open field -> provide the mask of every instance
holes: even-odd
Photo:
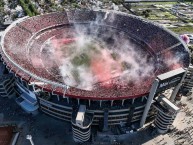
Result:
[[[169,28],[169,29],[176,33],[180,34],[187,33],[193,33],[193,26],[177,26],[179,27]]]

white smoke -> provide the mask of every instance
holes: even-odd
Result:
[[[70,86],[72,86],[86,90],[92,90],[98,82],[103,82],[101,83],[107,84],[111,83],[111,79],[116,79],[120,82],[116,83],[124,85],[131,82],[137,83],[142,82],[144,78],[153,77],[155,69],[154,67],[153,60],[147,53],[146,50],[142,50],[142,47],[139,43],[132,40],[125,34],[109,27],[105,25],[105,21],[110,19],[112,21],[108,23],[116,23],[113,13],[107,12],[104,16],[100,15],[97,16],[95,21],[92,22],[88,25],[82,25],[76,24],[71,28],[65,29],[65,33],[61,36],[52,37],[48,40],[42,45],[42,42],[38,43],[38,41],[31,42],[34,48],[32,49],[26,50],[26,55],[22,49],[23,45],[21,47],[19,39],[17,44],[15,40],[9,43],[13,54],[18,56],[24,60],[24,56],[29,62],[29,64],[36,68],[46,67],[48,73],[52,73],[52,75],[61,75],[64,83]],[[176,67],[179,67],[181,58],[184,57],[182,53],[177,55],[179,56],[174,58],[172,53],[168,53],[161,59],[168,67],[172,69]],[[82,54],[87,54],[89,61],[88,65],[84,63],[79,65],[74,65],[73,61],[76,56],[80,56]],[[59,68],[59,73],[54,74],[55,70],[52,72],[53,68],[57,69],[57,65]],[[39,49],[35,49],[37,45],[37,48],[42,48],[39,53]],[[71,18],[70,22],[73,23],[73,18]],[[70,42],[65,41],[71,41],[71,39],[75,39]],[[39,39],[38,37],[35,39]]]
[[[185,54],[183,53],[177,52],[176,55],[173,55],[172,52],[170,52],[170,51],[166,53],[162,56],[164,56],[163,60],[166,66],[171,69],[176,69],[183,66],[183,64],[181,64],[181,60],[183,60],[185,56]]]
[[[151,61],[148,61],[148,56],[143,54],[138,51],[140,49],[138,45],[132,43],[124,34],[124,33],[117,35],[112,30],[108,30],[108,32],[105,32],[99,36],[100,27],[98,24],[104,23],[102,22],[109,17],[113,19],[113,16],[108,13],[103,17],[99,15],[96,18],[96,20],[86,27],[81,25],[75,25],[75,29],[76,33],[74,36],[76,39],[76,41],[72,43],[75,45],[72,47],[73,51],[71,54],[62,58],[62,64],[59,68],[64,81],[68,85],[87,90],[92,90],[95,84],[99,82],[108,82],[110,79],[119,78],[119,81],[123,81],[127,83],[135,80],[135,84],[136,83],[146,77],[152,75],[154,70],[154,66]],[[81,55],[81,53],[85,53],[89,56],[90,62],[89,66],[84,64],[76,66],[72,63],[73,58],[77,56]],[[58,50],[58,48],[53,50],[55,55],[61,54],[63,50]],[[112,38],[113,42],[108,44],[105,39],[109,39]],[[123,70],[123,61],[129,67]],[[112,53],[118,56],[115,61],[112,57]],[[96,51],[89,50],[94,47]],[[87,34],[88,31],[91,31],[91,34]]]

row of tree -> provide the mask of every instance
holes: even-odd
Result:
[[[4,14],[5,16],[4,7],[4,2],[1,0],[0,1],[0,23],[1,25],[4,21]]]
[[[34,16],[38,14],[38,12],[34,5],[32,4],[30,0],[19,0],[19,2],[25,12],[28,16]]]

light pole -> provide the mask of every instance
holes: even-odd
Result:
[[[31,145],[34,145],[32,138],[32,136],[30,135],[26,135],[26,139],[28,139],[30,141]]]

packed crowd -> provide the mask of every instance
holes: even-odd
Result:
[[[55,76],[57,74],[48,73],[47,69],[45,65],[41,65],[41,67],[38,67],[33,64],[33,60],[30,58],[39,58],[43,57],[40,51],[45,41],[52,37],[64,34],[67,28],[63,29],[63,27],[57,27],[61,24],[67,24],[70,22],[78,23],[79,22],[84,23],[88,23],[88,21],[97,21],[95,24],[101,25],[100,24],[115,28],[128,34],[132,34],[132,38],[133,37],[139,38],[149,45],[152,50],[156,53],[164,49],[172,46],[178,43],[179,40],[164,30],[150,23],[132,16],[122,15],[118,14],[114,14],[112,19],[112,14],[109,16],[102,12],[78,11],[70,11],[68,12],[47,14],[43,16],[39,16],[25,19],[21,22],[13,27],[6,33],[4,41],[4,47],[9,55],[14,61],[16,63],[33,74],[40,77],[54,82],[58,82],[60,78]],[[136,97],[148,93],[154,78],[154,77],[135,83],[122,86],[118,85],[113,85],[109,87],[98,86],[92,91],[88,91],[79,89],[72,87],[67,90],[66,94],[73,97],[94,98],[104,99],[113,98],[129,98]],[[2,53],[3,59],[5,59],[8,66],[16,73],[25,80],[30,80],[30,76],[25,74],[21,69],[19,72],[17,67],[12,65]],[[55,88],[51,84],[47,84],[42,87],[44,90],[52,92],[54,88],[54,92],[61,94],[64,92],[64,89],[59,87]],[[176,57],[180,52],[184,52],[184,55],[187,56],[188,54],[182,45],[180,45],[171,51]],[[188,57],[184,57],[179,59],[182,59],[182,65],[187,65],[189,62]],[[160,68],[158,73],[167,71],[167,69],[163,67],[164,68]],[[103,31],[102,27],[97,30]],[[109,21],[115,21],[113,23]],[[45,57],[44,59],[49,59]]]
[[[68,19],[70,23],[83,23],[92,21],[96,21],[97,17],[97,14],[99,14],[93,11],[81,10],[74,10],[72,11],[67,11],[67,13]]]
[[[102,86],[100,87],[94,88],[96,89],[92,91],[88,91],[75,88],[71,87],[71,88],[67,90],[67,94],[70,94],[67,96],[71,96],[73,97],[78,96],[76,97],[82,96],[80,97],[89,99],[97,98],[102,100],[105,99],[113,98],[116,99],[131,98],[140,97],[142,95],[147,94],[150,89],[152,81],[154,80],[150,79],[148,83],[148,81],[141,83],[135,84],[132,86],[128,86],[123,88],[119,87],[118,89],[116,85],[115,85],[109,88],[103,87]]]
[[[65,12],[61,13],[56,13],[46,14],[43,16],[39,16],[28,18],[21,22],[20,25],[31,31],[33,33],[35,33],[45,28],[50,27],[57,25],[64,24],[68,24],[68,18]]]
[[[142,20],[138,18],[131,16],[130,15],[129,20],[127,17],[129,16],[123,15],[116,15],[116,18],[115,18],[118,22],[116,27],[122,31],[124,31],[130,34],[132,34],[138,38],[139,38],[148,44],[155,53],[157,53],[162,50],[166,48],[170,47],[178,43],[180,41],[162,28],[161,27],[146,21],[147,20]]]

